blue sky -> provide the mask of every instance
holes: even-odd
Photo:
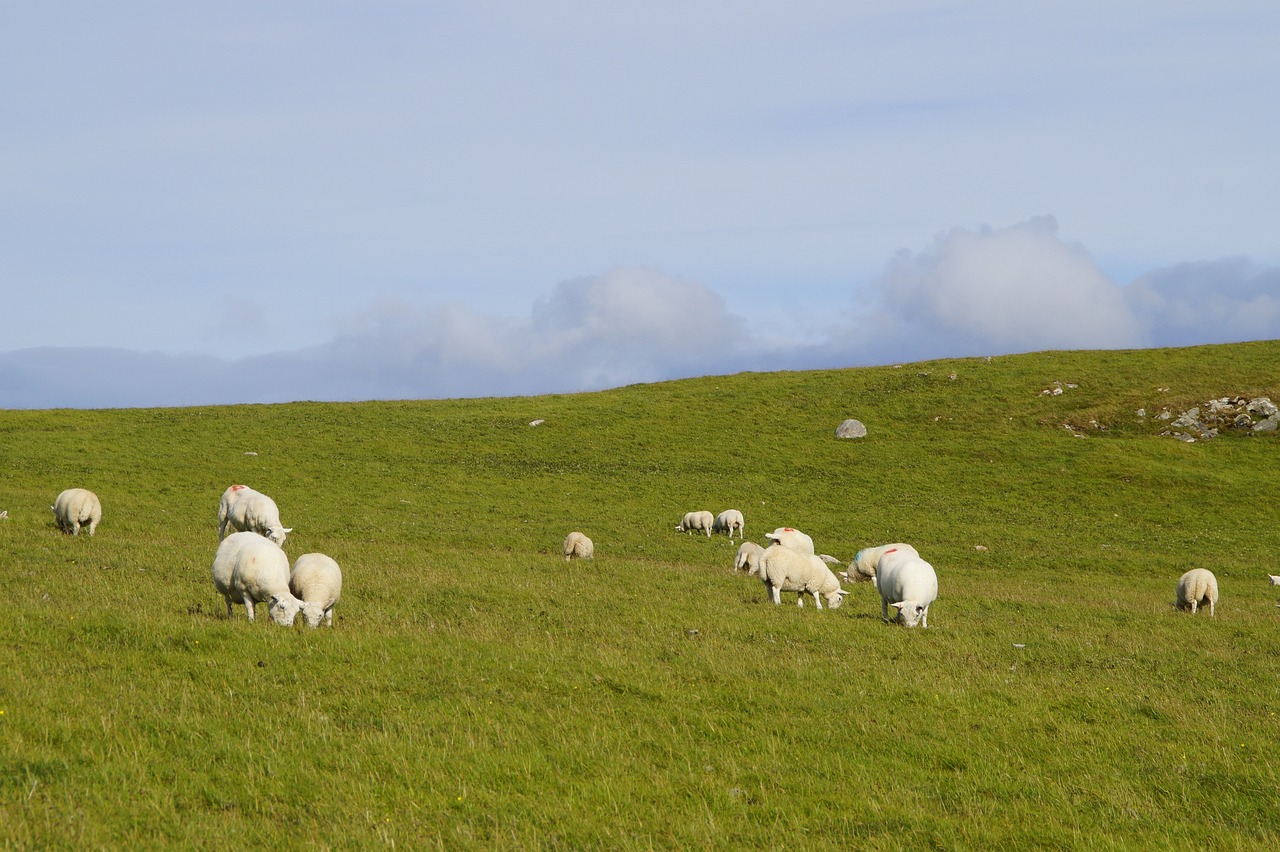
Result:
[[[0,6],[0,407],[80,407],[492,395],[570,391],[734,370],[848,366],[1059,348],[1144,347],[1280,337],[1280,254],[1276,225],[1280,7],[1270,2],[650,2],[124,2],[49,2]]]

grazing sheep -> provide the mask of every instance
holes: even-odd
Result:
[[[277,505],[270,497],[244,485],[232,485],[222,495],[218,511],[218,533],[220,542],[225,537],[227,530],[255,532],[282,546],[291,528],[284,528],[281,523]]]
[[[708,538],[712,535],[715,518],[710,511],[687,512],[675,530],[690,533],[703,530]]]
[[[736,529],[740,540],[743,536],[745,521],[741,511],[734,509],[727,509],[716,516],[713,525],[713,532],[726,532],[731,540]]]
[[[225,598],[230,619],[234,603],[244,603],[249,621],[255,621],[255,603],[267,601],[270,618],[281,626],[291,626],[297,614],[305,605],[291,593],[289,586],[290,570],[288,558],[278,544],[254,532],[243,531],[232,534],[223,540],[216,551],[212,567],[212,576],[215,587]]]
[[[101,522],[102,512],[100,500],[94,492],[81,488],[71,488],[59,493],[51,507],[60,530],[77,536],[82,526],[86,524],[90,537],[94,534],[96,527]]]
[[[745,570],[749,576],[758,576],[760,567],[760,557],[764,552],[764,548],[754,542],[747,542],[743,541],[737,551],[734,564],[734,571]]]
[[[1175,609],[1188,610],[1194,615],[1200,606],[1207,602],[1211,618],[1215,615],[1215,606],[1219,596],[1216,577],[1209,569],[1198,568],[1187,571],[1179,578],[1176,589]]]
[[[570,561],[574,557],[581,559],[593,559],[594,547],[592,540],[581,532],[575,531],[568,534],[563,544],[563,551],[566,561]]]
[[[798,606],[803,607],[805,593],[812,594],[817,609],[822,609],[822,597],[831,609],[839,608],[846,594],[835,575],[820,558],[811,554],[801,554],[778,543],[767,548],[760,557],[759,574],[772,602],[776,605],[781,603],[780,592],[785,591],[799,591]]]
[[[936,573],[933,567],[917,555],[903,550],[888,549],[879,559],[877,571],[877,585],[882,601],[882,619],[889,621],[887,610],[891,606],[898,610],[897,619],[907,627],[927,627],[927,617],[929,606],[936,600],[938,589]]]
[[[289,580],[289,591],[304,604],[301,613],[306,623],[313,628],[318,627],[322,619],[331,628],[333,621],[333,607],[341,599],[342,575],[338,563],[329,556],[319,553],[308,553],[298,557],[293,566]]]
[[[800,531],[789,527],[780,527],[771,533],[767,533],[765,537],[796,552],[808,555],[815,555],[815,550],[812,538]]]
[[[847,579],[852,582],[874,582],[879,562],[883,554],[891,550],[895,550],[917,556],[919,555],[915,548],[910,545],[901,543],[894,543],[863,549],[857,552],[851,564],[851,570],[847,572]]]

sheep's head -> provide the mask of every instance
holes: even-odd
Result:
[[[906,627],[917,627],[921,622],[928,607],[913,601],[901,601],[890,605],[899,611],[899,621]]]
[[[318,602],[302,602],[300,611],[306,624],[310,627],[317,628],[331,609],[333,604],[329,603],[328,605]]]
[[[267,537],[278,545],[283,546],[288,533],[293,532],[292,528],[274,527],[269,532]]]
[[[1270,585],[1280,585],[1280,576],[1274,575],[1269,575]]]
[[[841,588],[824,596],[830,609],[835,609],[840,607],[847,592]]]
[[[286,598],[279,596],[272,596],[269,602],[269,615],[276,624],[287,627],[292,626],[298,613],[303,608],[303,603],[292,596]]]

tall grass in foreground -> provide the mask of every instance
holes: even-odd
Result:
[[[1280,597],[1265,575],[1280,572],[1276,438],[1228,436],[1194,445],[1159,436],[1154,414],[1230,394],[1280,396],[1278,342],[1176,350],[1040,354],[840,371],[736,375],[541,398],[107,411],[0,412],[0,577],[0,840],[14,847],[177,846],[687,848],[1277,847],[1276,764]],[[743,510],[749,539],[794,524],[843,561],[865,545],[907,539],[938,568],[941,592],[924,632],[883,625],[874,588],[858,585],[838,611],[768,605],[758,583],[730,573],[736,543],[674,532],[685,510]],[[288,527],[290,557],[319,549],[342,563],[346,581],[332,631],[228,620],[209,579],[220,491],[238,481],[275,496]],[[60,489],[75,485],[98,491],[105,517],[94,539],[59,535],[47,507]],[[1172,611],[1176,577],[1195,565],[1217,572],[1222,592],[1216,619]],[[596,540],[594,562],[566,564],[557,550],[571,528]],[[833,428],[848,416],[868,424],[866,440],[836,441]],[[1056,380],[1078,385],[1057,398],[1039,393]]]

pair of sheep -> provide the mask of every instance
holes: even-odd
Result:
[[[99,497],[92,491],[81,488],[70,488],[59,493],[51,507],[58,527],[64,532],[77,536],[82,526],[87,527],[89,535],[93,535],[102,517],[102,509]]]
[[[309,626],[317,628],[322,620],[332,627],[333,609],[341,596],[342,577],[340,568],[335,560],[325,554],[311,553],[300,555],[290,570],[288,556],[277,543],[255,532],[241,531],[224,538],[219,545],[212,564],[212,577],[215,587],[226,601],[228,618],[232,617],[234,603],[244,604],[250,622],[255,621],[255,604],[267,602],[270,619],[282,626],[291,626],[300,612]]]
[[[766,549],[753,542],[742,542],[735,557],[735,570],[745,570],[749,575],[760,577],[770,601],[777,605],[781,604],[781,591],[798,592],[797,605],[803,607],[806,594],[812,595],[816,608],[822,609],[822,600],[826,601],[829,609],[839,608],[847,592],[840,587],[839,581],[821,557],[815,555],[811,538],[791,528],[780,528],[765,536],[774,542]]]
[[[226,489],[220,500],[218,511],[218,541],[224,540],[227,530],[255,532],[282,546],[288,534],[293,529],[283,527],[277,505],[271,498],[245,485],[235,484]]]
[[[736,509],[728,509],[715,516],[709,511],[696,511],[686,513],[676,527],[677,531],[692,534],[696,532],[704,532],[707,537],[711,537],[715,533],[726,532],[731,540],[736,530],[740,539],[744,536],[745,521],[742,512]]]

